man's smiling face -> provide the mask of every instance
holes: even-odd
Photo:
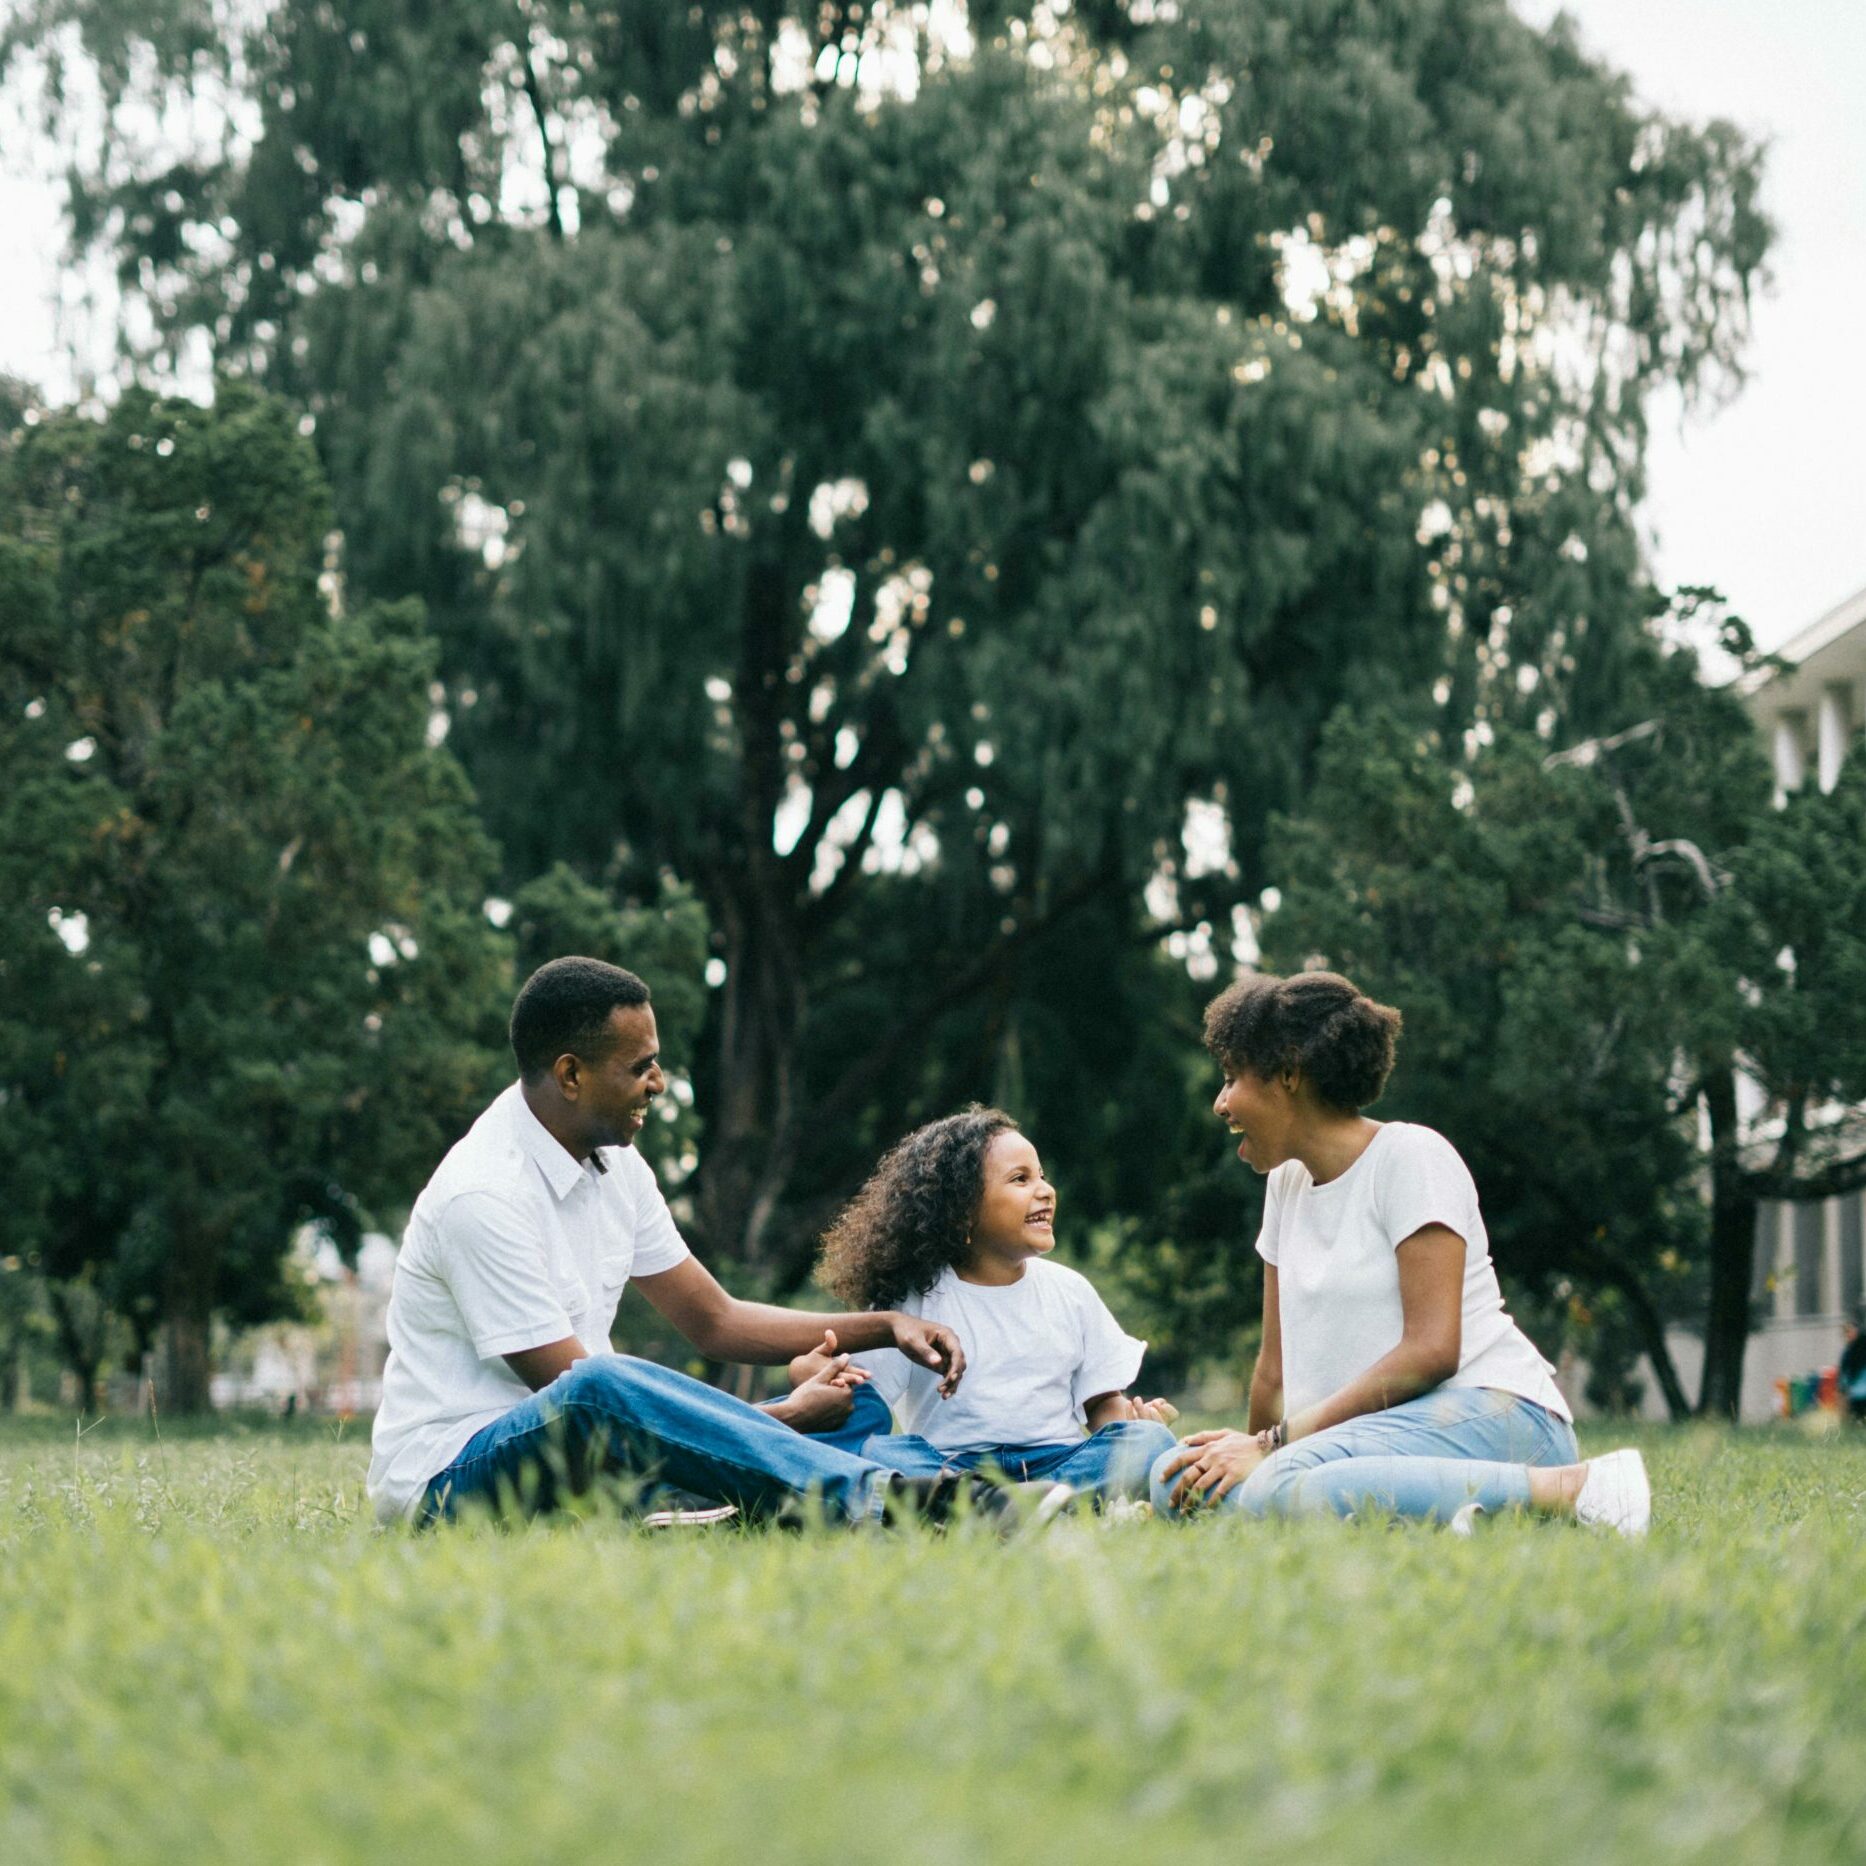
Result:
[[[658,1031],[652,1007],[645,1004],[613,1009],[605,1027],[605,1043],[594,1058],[579,1058],[576,1104],[586,1143],[591,1147],[632,1145],[643,1129],[654,1101],[667,1087],[660,1064]]]

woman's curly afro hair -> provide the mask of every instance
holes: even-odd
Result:
[[[1223,1066],[1269,1077],[1289,1068],[1299,1068],[1325,1103],[1342,1110],[1359,1110],[1378,1099],[1393,1066],[1402,1017],[1396,1009],[1376,1003],[1338,973],[1315,971],[1280,977],[1253,974],[1232,985],[1207,1006],[1204,1023],[1205,1046]]]
[[[824,1235],[817,1273],[821,1285],[838,1299],[857,1309],[889,1308],[927,1292],[945,1269],[964,1262],[974,1219],[983,1193],[985,1155],[995,1136],[1017,1130],[1017,1123],[1003,1111],[976,1105],[912,1131],[883,1157],[873,1174]]]

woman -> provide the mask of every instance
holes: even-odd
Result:
[[[1334,973],[1310,972],[1285,978],[1247,977],[1220,995],[1206,1010],[1205,1042],[1225,1073],[1214,1110],[1240,1138],[1238,1156],[1269,1182],[1258,1249],[1264,1261],[1263,1341],[1250,1389],[1249,1430],[1197,1432],[1156,1463],[1151,1491],[1161,1514],[1212,1504],[1254,1515],[1349,1514],[1365,1508],[1446,1522],[1466,1533],[1476,1514],[1517,1508],[1573,1517],[1637,1537],[1648,1528],[1651,1494],[1636,1449],[1580,1463],[1568,1410],[1547,1364],[1504,1309],[1472,1177],[1450,1142],[1428,1127],[1369,1119],[1359,1111],[1379,1097],[1392,1066],[1401,1018]]]

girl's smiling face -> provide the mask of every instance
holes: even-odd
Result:
[[[990,1142],[983,1163],[983,1189],[972,1230],[970,1254],[973,1262],[1021,1263],[1034,1255],[1047,1254],[1054,1246],[1055,1191],[1043,1176],[1040,1160],[1032,1143],[1021,1133],[1008,1131],[997,1134]]]

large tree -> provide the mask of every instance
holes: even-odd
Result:
[[[13,34],[20,55],[96,61],[112,132],[73,181],[74,234],[116,257],[154,368],[198,345],[299,398],[313,416],[357,588],[425,598],[442,641],[448,710],[515,883],[557,859],[636,891],[668,864],[704,898],[726,974],[712,1016],[698,1218],[713,1246],[794,1274],[821,1202],[846,1186],[868,1133],[998,1081],[1080,945],[1111,953],[1172,923],[1222,947],[1240,894],[1263,885],[1262,825],[1298,795],[1319,726],[1339,702],[1437,681],[1451,731],[1527,706],[1586,725],[1621,657],[1648,394],[1715,380],[1731,367],[1765,240],[1751,145],[1646,111],[1559,26],[1534,32],[1497,0],[1209,2],[1147,24],[1123,6],[980,8],[943,40],[902,6],[606,8],[543,0],[416,10],[393,0],[273,9],[232,38],[199,0],[44,0]],[[1185,995],[1163,966],[1121,959],[1095,982],[1158,1017]],[[192,98],[199,145],[155,155],[132,136],[151,104]],[[1196,857],[1181,841],[1191,803],[1229,839]],[[1184,1105],[1183,1071],[1160,1069],[1145,1089]],[[1093,1032],[1070,1027],[1063,1055],[1094,1060]]]
[[[105,419],[63,414],[14,431],[0,448],[0,1168],[8,1190],[3,1246],[62,1278],[87,1272],[144,1333],[165,1323],[170,1405],[205,1404],[213,1320],[260,1321],[295,1308],[285,1255],[296,1222],[318,1217],[352,1240],[361,1215],[403,1202],[487,1087],[507,978],[506,948],[481,911],[493,859],[456,760],[432,743],[432,651],[413,603],[343,612],[320,587],[330,525],[318,464],[289,409],[247,386],[226,385],[211,409],[131,391]]]
[[[1263,936],[1273,961],[1289,967],[1325,959],[1406,1008],[1407,1033],[1388,1113],[1423,1119],[1450,1132],[1470,1157],[1491,1214],[1499,1265],[1530,1290],[1612,1291],[1629,1315],[1674,1415],[1690,1406],[1664,1345],[1670,1318],[1702,1327],[1706,1351],[1698,1411],[1735,1417],[1750,1315],[1758,1202],[1822,1196],[1866,1183],[1866,889],[1857,857],[1866,835],[1866,765],[1853,759],[1832,795],[1804,794],[1776,811],[1755,730],[1736,696],[1703,685],[1694,653],[1650,642],[1628,661],[1621,728],[1559,751],[1515,728],[1471,752],[1394,713],[1334,722],[1310,804],[1275,837],[1286,891]]]

